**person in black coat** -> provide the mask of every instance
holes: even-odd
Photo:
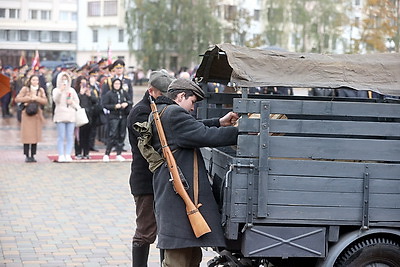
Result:
[[[142,156],[138,148],[138,141],[139,133],[134,130],[133,125],[137,122],[146,122],[151,111],[149,97],[156,98],[167,92],[167,88],[174,78],[169,75],[164,69],[160,71],[154,71],[150,74],[149,85],[148,89],[141,100],[133,107],[128,116],[128,121],[127,125],[132,154],[131,173],[129,182],[130,184],[131,193],[134,197],[136,212],[136,226],[135,233],[132,240],[132,267],[138,267],[147,266],[150,244],[154,243],[156,238],[157,230],[153,207],[154,205],[154,197],[152,183],[152,178],[153,174],[149,169],[149,164]],[[159,257],[163,259],[162,250]]]
[[[203,158],[199,148],[204,147],[212,147],[233,145],[237,144],[238,129],[234,127],[219,127],[233,125],[239,116],[231,111],[225,117],[198,121],[189,113],[194,109],[195,102],[204,99],[204,94],[201,88],[192,81],[179,78],[171,83],[168,89],[168,98],[161,96],[156,99],[157,108],[160,113],[162,111],[161,120],[168,144],[175,158],[176,162],[186,179],[188,186],[188,193],[193,202],[195,202],[194,179],[195,168],[197,168],[198,178],[198,203],[202,204],[199,210],[212,231],[196,238],[188,218],[184,201],[175,191],[170,181],[170,174],[167,165],[163,164],[154,171],[153,184],[155,203],[155,212],[157,224],[158,247],[165,250],[165,258],[162,266],[175,267],[189,267],[199,266],[202,259],[201,247],[226,247],[221,221],[221,216],[209,182]],[[155,125],[152,125],[153,136],[151,142],[155,150],[162,154],[162,150]]]
[[[110,111],[108,125],[109,125],[106,150],[102,161],[109,162],[109,156],[113,147],[116,147],[117,155],[117,160],[122,161],[126,159],[121,155],[126,135],[127,117],[132,106],[132,98],[130,94],[126,91],[122,89],[122,81],[118,78],[113,80],[111,86],[111,90],[106,93],[102,98],[102,107]]]
[[[76,80],[75,89],[78,95],[81,107],[84,108],[89,121],[88,123],[79,127],[78,134],[75,138],[75,155],[76,159],[88,159],[90,158],[89,154],[90,150],[90,136],[93,127],[95,127],[93,119],[93,107],[97,104],[98,100],[96,96],[89,86],[87,79],[83,76],[79,76]]]

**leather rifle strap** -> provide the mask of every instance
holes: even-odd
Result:
[[[197,153],[195,148],[194,151],[194,161],[193,166],[194,170],[193,175],[193,183],[194,199],[194,203],[197,208],[198,206],[198,168]]]

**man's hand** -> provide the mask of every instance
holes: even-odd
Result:
[[[226,115],[219,119],[220,125],[221,126],[231,126],[235,125],[237,121],[239,118],[238,114],[233,112],[230,112],[226,114]]]

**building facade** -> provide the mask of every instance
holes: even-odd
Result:
[[[127,1],[121,0],[81,0],[78,5],[78,19],[79,25],[78,29],[77,58],[77,63],[81,65],[89,61],[97,61],[101,58],[109,58],[113,61],[117,59],[122,59],[126,62],[126,67],[131,67],[136,66],[136,61],[133,55],[129,54],[128,39],[126,31],[125,14]]]
[[[21,57],[25,57],[27,65],[31,63],[36,51],[39,51],[40,61],[75,61],[77,48],[77,0],[14,0],[12,1],[0,0],[0,57],[2,66],[6,65],[19,66]]]

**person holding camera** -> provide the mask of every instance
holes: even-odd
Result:
[[[38,75],[32,75],[28,80],[26,86],[22,87],[15,99],[15,102],[20,103],[24,107],[21,113],[21,140],[23,144],[23,150],[26,157],[24,162],[36,162],[35,156],[37,149],[37,143],[41,141],[42,135],[42,130],[44,118],[42,109],[40,106],[47,104],[47,98],[44,89],[39,87],[39,79]],[[32,105],[35,107],[27,110],[27,105]]]
[[[57,87],[53,89],[52,95],[55,106],[53,121],[57,124],[57,142],[58,158],[58,162],[65,162],[72,161],[71,155],[74,142],[74,132],[76,117],[76,111],[80,106],[80,102],[77,94],[74,88],[71,87],[71,78],[68,73],[64,72],[60,72],[57,77]],[[64,141],[67,143],[64,146]]]

